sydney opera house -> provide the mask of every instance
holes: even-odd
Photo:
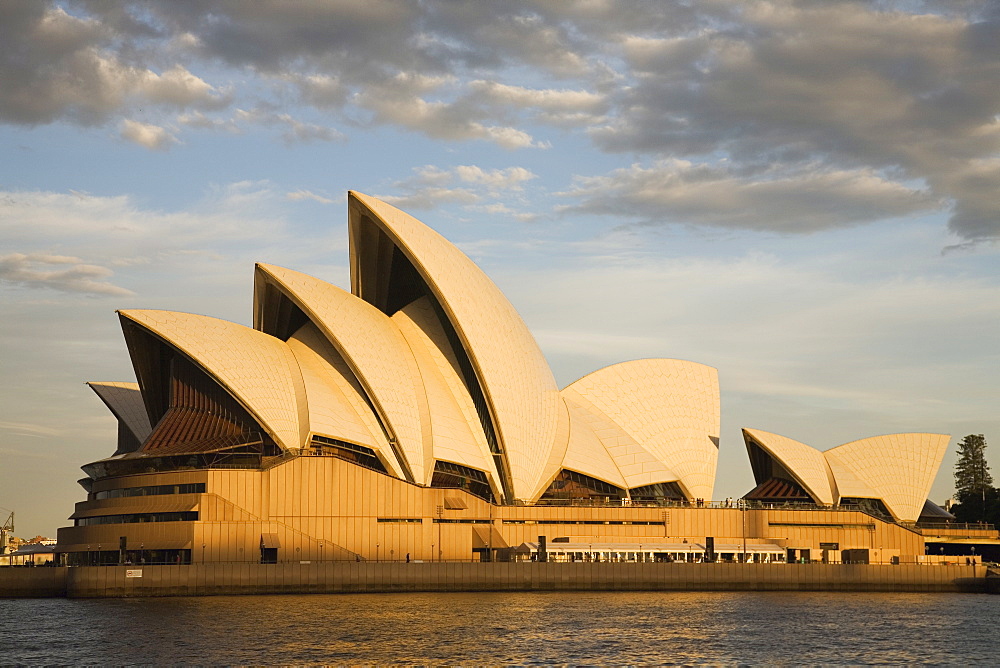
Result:
[[[349,193],[351,292],[290,269],[264,264],[255,266],[253,328],[206,316],[147,309],[118,312],[137,382],[94,382],[89,385],[118,420],[117,448],[111,456],[84,466],[87,498],[76,506],[71,526],[59,530],[58,549],[64,564],[133,563],[490,560],[535,559],[594,561],[698,560],[763,561],[915,559],[926,551],[919,522],[940,521],[941,510],[926,501],[949,439],[937,434],[897,434],[860,440],[823,452],[785,437],[753,429],[743,430],[756,485],[743,499],[712,502],[720,433],[720,392],[715,368],[667,358],[634,360],[602,368],[560,389],[528,328],[502,293],[470,259],[428,226],[382,201],[357,193]]]

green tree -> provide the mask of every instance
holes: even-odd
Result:
[[[993,480],[985,457],[986,440],[983,434],[969,434],[958,443],[958,460],[955,467],[955,479],[956,495],[963,508],[964,519],[968,522],[973,514],[977,515],[976,520],[985,521],[987,514],[987,498],[992,496],[994,491],[992,486]]]

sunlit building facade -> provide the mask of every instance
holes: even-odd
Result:
[[[456,560],[509,558],[523,544],[545,536],[554,541],[592,547],[572,554],[641,560],[669,553],[649,545],[689,545],[695,540],[740,546],[739,554],[795,557],[824,546],[824,559],[844,550],[881,547],[899,555],[923,554],[920,538],[900,525],[916,520],[948,438],[928,435],[873,438],[823,453],[765,432],[745,431],[758,487],[750,509],[740,502],[711,503],[721,431],[717,370],[697,363],[665,359],[634,360],[600,369],[560,390],[536,342],[509,301],[471,260],[429,227],[382,201],[357,193],[349,193],[351,292],[290,269],[260,263],[255,270],[253,327],[187,313],[141,310],[118,312],[137,382],[94,382],[89,385],[118,419],[118,447],[112,456],[84,466],[87,495],[58,537],[64,563],[188,563],[200,561]],[[785,484],[792,496],[764,498],[760,489],[770,480]],[[856,499],[878,500],[886,517],[841,502]],[[599,545],[634,545],[636,549],[599,550]]]

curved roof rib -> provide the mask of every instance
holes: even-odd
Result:
[[[678,476],[663,462],[651,454],[621,427],[594,405],[570,386],[563,390],[563,396],[570,411],[571,423],[571,439],[565,458],[566,463],[578,458],[576,438],[580,423],[586,424],[589,429],[598,439],[612,461],[613,465],[624,479],[622,486],[628,489],[665,482],[678,482]],[[604,480],[604,476],[584,471],[579,472]],[[568,468],[573,468],[568,464],[564,464]]]
[[[841,467],[849,470],[864,485],[873,490],[897,519],[906,522],[917,522],[943,458],[950,438],[948,435],[924,433],[904,433],[871,437],[839,446],[824,453],[834,471],[841,497],[865,497],[861,489],[855,489],[837,474]]]
[[[118,311],[124,325],[126,321],[146,331],[187,357],[212,377],[254,417],[280,447],[288,451],[301,448],[306,436],[307,420],[305,389],[296,361],[285,343],[271,336],[238,324],[210,317],[176,312],[149,310]],[[133,348],[134,343],[130,341],[130,350],[141,384],[144,379]]]
[[[116,418],[126,426],[140,444],[150,435],[152,430],[139,388],[138,383],[124,382],[87,382],[88,385],[108,407]]]
[[[412,482],[423,481],[433,467],[426,401],[416,363],[405,339],[395,324],[382,312],[338,287],[302,273],[271,265],[257,264],[257,278],[274,286],[300,309],[323,333],[350,368],[363,387],[374,411],[378,417],[406,478]],[[268,309],[266,304],[257,304],[256,309],[259,313]]]
[[[433,296],[462,349],[454,351],[467,359],[470,370],[465,380],[474,396],[482,396],[482,404],[477,409],[488,439],[492,438],[506,496],[521,499],[537,498],[558,468],[568,441],[568,414],[547,363],[523,321],[494,283],[463,253],[437,233],[409,215],[381,201],[353,191],[349,195],[352,284],[353,293],[390,314],[426,293]]]
[[[580,398],[620,428],[672,473],[690,498],[711,499],[714,484],[720,429],[720,399],[717,372],[714,368],[692,362],[664,359],[643,359],[612,365],[594,372],[573,383],[563,390],[564,396],[581,404]]]
[[[807,445],[786,437],[759,430],[743,429],[744,437],[749,449],[753,441],[776,460],[813,499],[817,503],[823,505],[833,505],[835,501],[835,489],[832,483],[832,474],[823,453]],[[762,483],[766,481],[758,479],[757,484]]]
[[[309,420],[311,432],[362,445],[375,450],[388,471],[396,477],[403,477],[393,453],[376,417],[364,398],[362,390],[350,370],[313,322],[306,322],[287,342],[301,369],[309,400]]]
[[[596,434],[585,408],[567,399],[567,405],[570,416],[570,439],[562,467],[611,484],[624,489],[640,485],[631,485],[620,470],[600,437]]]
[[[473,401],[464,385],[442,328],[427,297],[422,297],[391,316],[407,341],[417,363],[427,401],[433,444],[433,459],[456,463],[485,472],[493,487],[494,497],[499,498],[502,492],[487,441],[478,419]],[[422,484],[431,485],[433,469],[429,467]]]

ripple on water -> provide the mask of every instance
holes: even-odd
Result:
[[[176,663],[303,664],[366,662],[376,663],[613,664],[715,663],[929,664],[992,663],[1000,646],[994,623],[1000,610],[1000,596],[961,594],[765,593],[626,593],[536,593],[384,594],[88,600],[45,599],[0,601],[0,662],[29,664]]]

